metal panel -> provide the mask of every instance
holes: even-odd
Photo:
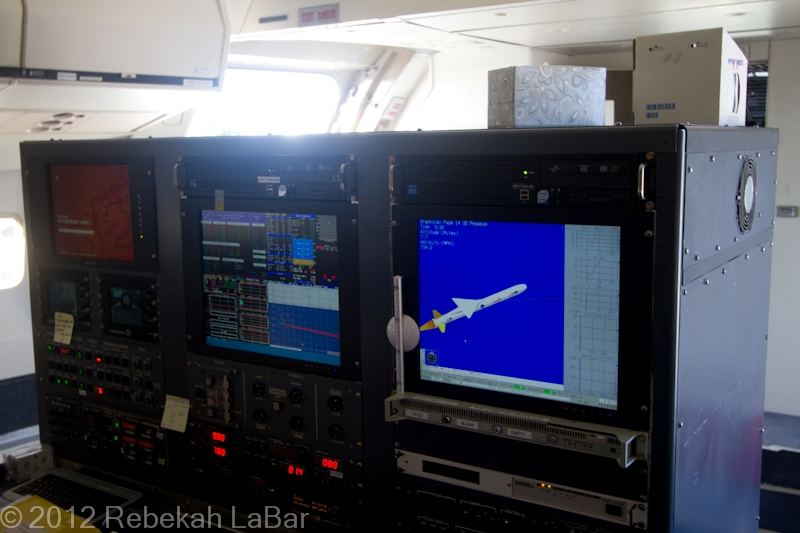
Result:
[[[773,149],[740,149],[721,152],[697,153],[688,154],[686,173],[684,252],[684,269],[740,244],[772,228],[774,217],[775,191],[775,177],[777,170],[777,151]],[[737,222],[737,197],[743,162],[746,156],[754,157],[756,163],[757,181],[754,207],[755,216],[752,228],[748,233],[742,233]],[[684,279],[685,284],[691,279]]]
[[[765,368],[767,341],[771,245],[767,242],[685,286],[682,292],[678,370],[677,411],[677,430],[674,515],[676,532],[754,532],[758,530],[758,520]]]

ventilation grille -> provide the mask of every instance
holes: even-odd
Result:
[[[751,156],[745,156],[742,167],[736,199],[737,201],[737,218],[740,231],[742,234],[749,232],[752,228],[755,216],[756,208],[757,187],[756,164],[755,159]]]
[[[547,430],[549,433],[559,435],[570,438],[579,439],[586,439],[587,435],[584,433],[572,430],[550,425]]]

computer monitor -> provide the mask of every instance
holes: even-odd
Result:
[[[358,266],[357,229],[346,212],[353,206],[345,204],[305,202],[275,202],[252,200],[228,200],[224,210],[215,210],[203,199],[189,199],[183,227],[187,329],[190,337],[189,350],[193,353],[257,364],[330,375],[346,375],[357,371],[359,334],[358,319]]]
[[[398,223],[394,233],[395,273],[403,276],[403,307],[420,324],[420,344],[405,356],[406,391],[524,412],[630,427],[647,423],[641,405],[647,405],[648,367],[639,342],[649,326],[648,299],[652,280],[647,279],[647,238],[636,215],[629,213],[556,210],[534,212],[530,210],[444,206],[401,206],[393,217]]]

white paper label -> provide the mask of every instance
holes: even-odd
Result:
[[[470,429],[479,430],[480,428],[479,422],[467,420],[458,419],[457,424],[458,426]]]
[[[424,420],[429,420],[429,414],[424,412],[410,409],[406,408],[404,411],[405,416],[410,418],[414,418]]]
[[[182,398],[170,395],[166,395],[166,402],[161,422],[161,427],[179,432],[184,433],[186,428],[190,406],[190,402],[187,398]]]
[[[532,433],[528,431],[521,430],[517,429],[509,428],[507,430],[507,434],[512,437],[521,438],[525,439],[532,440]]]
[[[259,176],[257,177],[258,183],[280,183],[280,177],[278,176]]]
[[[55,330],[53,342],[68,345],[71,343],[74,324],[74,317],[72,314],[60,312],[55,312]]]

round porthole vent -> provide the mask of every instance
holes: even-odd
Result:
[[[751,156],[746,156],[744,159],[740,176],[737,197],[737,217],[739,228],[741,233],[746,233],[751,230],[754,222],[757,192],[757,181],[756,164],[755,159]]]

